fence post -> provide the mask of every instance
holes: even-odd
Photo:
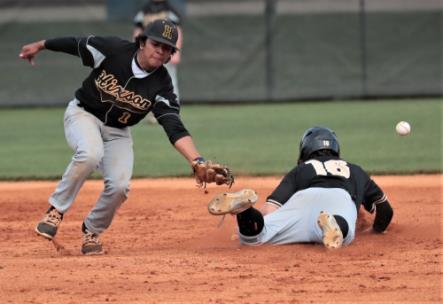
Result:
[[[368,94],[367,89],[367,39],[366,34],[367,32],[366,15],[365,0],[359,0],[359,11],[360,19],[359,17],[360,25],[360,41],[361,63],[361,83],[362,91],[361,93],[363,98],[366,98]]]
[[[277,0],[266,0],[265,11],[265,68],[266,94],[267,100],[274,100],[274,73],[273,50],[273,39],[275,27],[275,20],[276,8],[275,10]]]

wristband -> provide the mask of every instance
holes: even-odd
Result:
[[[197,157],[192,161],[199,163],[201,163],[205,162],[205,158],[201,156]]]

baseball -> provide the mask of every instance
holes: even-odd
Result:
[[[409,123],[405,121],[401,121],[397,123],[396,127],[396,131],[398,135],[403,136],[409,135],[411,131],[411,127]]]

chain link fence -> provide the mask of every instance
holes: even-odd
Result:
[[[191,0],[172,0],[183,15],[184,42],[182,52],[182,61],[179,66],[179,84],[182,101],[186,103],[231,102],[272,102],[317,99],[333,99],[428,96],[443,96],[442,28],[442,5],[440,0],[415,1],[411,0],[234,0],[214,1]],[[57,105],[66,103],[89,72],[77,58],[64,54],[44,52],[36,59],[37,67],[32,67],[19,59],[18,54],[22,45],[32,41],[60,36],[103,35],[115,35],[131,40],[133,15],[144,1],[82,1],[42,0],[37,2],[29,0],[10,1],[0,0],[0,63],[4,67],[0,77],[0,106]]]

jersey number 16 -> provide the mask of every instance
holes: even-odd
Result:
[[[330,160],[323,162],[322,162],[318,160],[310,160],[304,163],[309,164],[311,164],[316,172],[317,176],[318,175],[326,176],[328,173],[335,176],[340,176],[345,178],[349,178],[350,176],[350,169],[345,161],[341,160]]]

